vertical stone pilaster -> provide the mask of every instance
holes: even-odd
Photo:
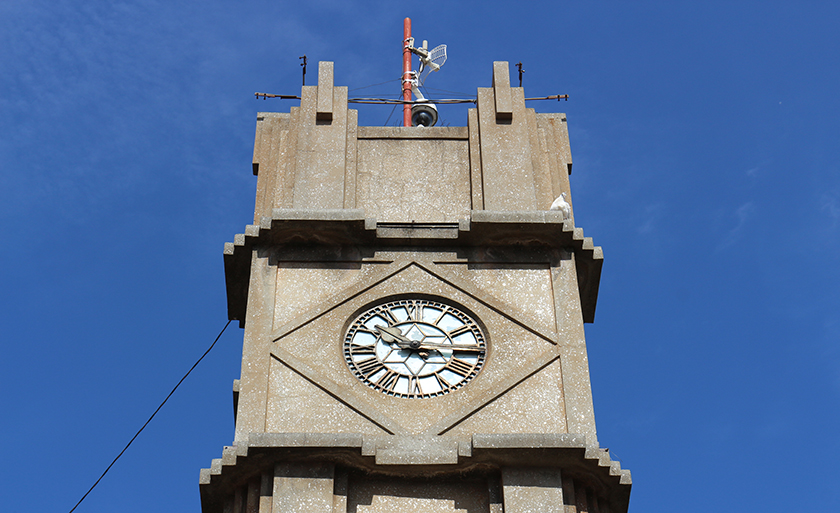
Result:
[[[273,497],[272,499],[273,487],[273,473],[264,472],[261,476],[260,494],[259,503],[259,513],[272,513],[272,505]]]
[[[535,187],[529,128],[522,88],[509,88],[509,77],[504,76],[508,66],[504,62],[505,66],[494,66],[494,88],[478,88],[477,107],[479,131],[484,206],[485,210],[506,211],[533,211],[538,209]],[[506,109],[499,113],[498,108]],[[505,97],[497,102],[499,96]]]
[[[502,471],[502,481],[504,504],[504,513],[564,513],[562,480],[559,468],[509,467],[504,467]]]
[[[269,264],[269,256],[266,251],[256,247],[253,251],[244,339],[239,398],[237,409],[235,440],[241,443],[247,443],[247,438],[250,432],[264,432],[265,428],[266,406],[270,358],[270,344],[269,335],[273,325],[276,276],[276,268]]]
[[[273,493],[273,511],[285,513],[301,513],[330,512],[334,511],[334,466],[326,463],[282,463],[275,466]]]
[[[511,96],[511,91],[508,62],[504,61],[497,61],[493,63],[492,87],[494,95],[495,116],[498,123],[511,120],[513,116],[513,112],[514,108]]]
[[[487,487],[488,485],[488,491],[489,513],[504,513],[504,500],[502,494],[501,484],[497,476],[488,479]]]
[[[590,509],[588,503],[588,492],[586,488],[582,486],[578,483],[575,488],[575,505],[578,513],[590,513]]]
[[[244,513],[244,504],[246,492],[243,487],[238,487],[235,491],[233,496],[232,509],[231,513]]]
[[[575,505],[575,494],[574,492],[575,488],[573,479],[567,479],[569,478],[563,480],[564,508],[565,513],[577,513],[577,509]]]
[[[357,208],[357,176],[358,154],[358,110],[348,109],[347,118],[346,143],[345,170],[344,191],[343,208],[352,209]]]
[[[483,178],[481,158],[480,136],[479,127],[478,114],[476,109],[468,109],[468,125],[469,137],[468,141],[469,155],[469,162],[471,185],[471,210],[484,210]]]
[[[570,186],[569,177],[571,169],[571,154],[569,148],[569,139],[565,114],[559,113],[549,113],[545,114],[536,114],[537,129],[540,137],[540,145],[541,159],[547,167],[551,188],[552,201],[564,192],[566,193],[566,200],[573,208],[573,203]],[[572,219],[574,219],[574,211],[572,207]]]
[[[272,130],[273,125],[270,116],[267,122],[265,113],[259,113],[257,119],[252,167],[253,174],[257,176],[256,198],[254,216],[254,224],[259,224],[259,220],[261,216],[265,215],[265,205],[269,186],[267,182],[274,178],[266,169],[268,167],[270,148],[273,141]],[[261,165],[263,173],[259,173]]]
[[[300,113],[297,131],[295,173],[292,208],[301,209],[339,209],[344,207],[346,161],[347,153],[347,87],[332,87],[332,63],[323,63],[319,63],[319,86],[303,86],[301,96]],[[330,112],[322,110],[330,107]]]
[[[331,121],[333,118],[333,106],[334,62],[319,62],[319,66],[317,94],[316,121]]]
[[[254,220],[254,224],[259,224],[260,218],[271,215],[271,210],[277,200],[277,189],[281,187],[286,173],[287,142],[291,118],[289,113],[258,113],[254,152],[252,163],[253,172],[257,177],[257,189]]]
[[[334,474],[334,482],[333,513],[347,513],[349,485],[349,477],[347,471],[336,470]]]
[[[542,148],[546,144],[539,130],[534,109],[524,109],[529,137],[528,145],[529,144],[533,170],[536,205],[537,210],[548,210],[556,196],[553,195],[549,164],[548,159],[544,158],[544,154]],[[524,91],[520,88],[515,89],[523,96],[523,105],[524,103]]]
[[[558,259],[552,263],[551,272],[558,332],[560,343],[563,395],[565,399],[566,421],[568,433],[585,435],[588,446],[598,447],[590,382],[582,312],[577,277],[575,254],[562,251]]]
[[[247,495],[245,509],[245,513],[259,513],[261,483],[259,477],[257,479],[250,481],[247,486]]]

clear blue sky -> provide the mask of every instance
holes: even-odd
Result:
[[[397,96],[403,17],[412,16],[416,38],[449,45],[449,61],[426,82],[432,97],[469,96],[490,84],[492,61],[524,62],[527,95],[570,94],[569,102],[534,102],[538,112],[567,112],[574,163],[572,185],[576,222],[606,253],[595,324],[586,327],[599,438],[634,476],[631,512],[840,511],[835,468],[840,452],[840,5],[835,2],[724,1],[594,2],[410,2],[285,1],[243,2],[4,0],[0,6],[0,319],[4,384],[0,436],[6,442],[0,484],[3,511],[68,511],[227,322],[222,248],[252,220],[255,179],[250,172],[256,112],[286,111],[297,102],[253,99],[254,91],[299,94],[301,54],[309,56],[309,81],[314,84],[318,60],[335,60],[335,84],[350,86],[352,96]],[[234,326],[77,512],[199,511],[198,474],[233,438],[231,382],[238,377],[242,332]],[[361,124],[385,125],[390,107],[360,107]],[[466,107],[444,110],[443,123],[466,125]]]

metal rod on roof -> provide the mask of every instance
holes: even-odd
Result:
[[[302,65],[302,85],[305,86],[305,79],[307,63],[307,58],[305,54],[302,56],[298,58],[302,60],[301,67]]]
[[[411,82],[411,66],[412,54],[410,50],[411,28],[411,19],[407,17],[404,20],[403,58],[403,68],[402,81],[403,101],[410,102],[412,97]],[[411,118],[411,104],[405,103],[403,111],[403,126],[408,127],[412,127]]]
[[[264,99],[269,98],[292,99],[297,99],[297,100],[301,99],[300,96],[292,95],[280,95],[276,94],[264,93],[255,92],[255,98],[262,98]]]

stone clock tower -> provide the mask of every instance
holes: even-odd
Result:
[[[303,86],[300,105],[289,112],[258,114],[253,169],[258,178],[254,223],[224,248],[229,315],[244,327],[242,372],[235,384],[235,440],[199,477],[203,513],[395,513],[399,512],[500,513],[563,512],[622,513],[628,510],[631,476],[597,443],[583,323],[593,321],[603,254],[564,213],[548,209],[562,192],[570,202],[569,176],[572,165],[565,114],[539,114],[525,106],[523,89],[510,86],[508,63],[494,62],[491,88],[478,88],[476,108],[468,110],[466,127],[358,127],[356,111],[347,109],[347,87],[333,87],[333,63],[321,62],[317,86]]]

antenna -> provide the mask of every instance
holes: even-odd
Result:
[[[402,87],[404,105],[403,112],[403,127],[411,127],[411,78],[412,80],[411,71],[411,53],[410,49],[413,45],[413,39],[411,36],[411,18],[404,18],[403,62]]]
[[[411,51],[420,57],[420,66],[418,72],[420,85],[422,85],[426,77],[433,71],[439,71],[442,66],[445,62],[447,58],[446,50],[447,46],[444,44],[439,45],[430,51],[428,51],[428,42],[424,39],[422,48],[411,48]]]
[[[403,63],[403,76],[404,126],[419,126],[430,127],[437,123],[438,116],[437,109],[434,104],[425,99],[419,89],[431,72],[440,70],[447,58],[447,47],[444,43],[428,51],[428,41],[424,40],[421,47],[414,47],[414,39],[411,35],[411,21],[409,17],[404,20]],[[415,71],[411,70],[411,54],[418,55],[420,62],[419,69]],[[415,102],[410,99],[412,93],[418,98]]]

